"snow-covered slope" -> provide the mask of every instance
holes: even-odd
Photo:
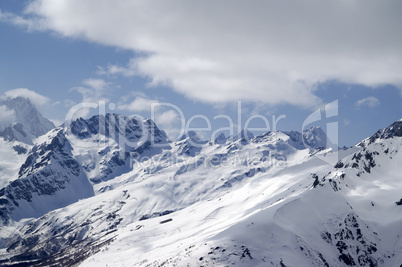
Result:
[[[25,129],[25,127],[20,123],[13,123],[11,124],[0,131],[0,137],[1,137],[6,141],[18,141],[25,144],[32,145],[33,145],[33,140],[37,137],[33,135]]]
[[[17,221],[23,218],[34,217],[40,216],[48,212],[75,202],[82,198],[93,196],[93,190],[79,163],[72,156],[72,147],[61,129],[56,129],[41,138],[44,141],[37,144],[31,149],[25,162],[21,167],[18,174],[18,179],[11,181],[9,185],[0,190],[0,224],[8,225],[11,220]]]
[[[76,120],[68,127],[59,127],[37,139],[38,143],[31,149],[25,162],[20,168],[17,179],[4,188],[0,190],[0,212],[1,224],[8,225],[12,220],[17,221],[23,218],[38,217],[48,212],[58,208],[64,207],[81,199],[90,197],[94,195],[93,184],[108,180],[122,173],[127,172],[132,169],[131,158],[131,153],[135,154],[137,160],[155,153],[159,153],[162,148],[169,148],[166,137],[151,120],[142,121],[115,114],[109,114],[105,116],[95,116],[87,120],[81,119]]]
[[[136,266],[305,266],[399,266],[402,260],[399,252],[402,248],[401,234],[402,211],[400,211],[402,179],[399,164],[402,158],[398,150],[402,145],[400,136],[394,135],[378,141],[364,149],[354,148],[340,152],[343,159],[334,166],[329,166],[315,156],[280,170],[275,170],[246,180],[222,195],[199,201],[195,204],[166,216],[132,223],[119,229],[114,243],[104,250],[86,260],[82,266],[94,266],[108,263],[119,267],[128,264]],[[334,155],[328,154],[320,157],[330,157]]]
[[[22,187],[18,184],[4,188],[0,201],[2,215],[9,214],[8,223],[2,226],[0,237],[0,264],[43,265],[124,266],[399,266],[402,260],[399,254],[402,248],[401,231],[402,205],[401,155],[402,137],[385,129],[374,141],[334,153],[328,148],[324,154],[316,152],[329,145],[320,128],[314,128],[302,133],[271,132],[255,137],[246,131],[234,138],[219,137],[217,142],[204,142],[192,131],[176,142],[171,144],[151,120],[144,121],[115,114],[94,117],[88,120],[80,119],[65,127],[54,130],[51,136],[41,138],[41,144],[37,144],[20,171],[20,180],[36,185],[38,181],[47,185],[43,188],[59,188],[48,195],[57,200],[69,190],[61,188],[66,184],[75,188],[74,182],[60,182],[56,171],[80,170],[79,181],[87,180],[84,188],[92,188],[92,193],[79,199],[71,198],[73,205],[63,204],[35,214],[19,215],[26,207],[24,197],[16,198]],[[34,192],[29,205],[34,207],[46,198]],[[57,138],[65,143],[60,149],[47,149]]]
[[[27,152],[33,147],[33,143],[36,138],[54,128],[53,123],[43,117],[34,106],[29,99],[21,97],[12,98],[4,96],[0,98],[0,111],[5,113],[0,121],[0,189],[7,185],[11,181],[17,179],[18,175],[18,171],[20,167],[25,161]]]
[[[17,178],[20,167],[25,161],[26,157],[26,153],[30,150],[31,146],[15,141],[11,142],[3,140],[5,139],[0,138],[0,188],[4,187],[11,181]]]

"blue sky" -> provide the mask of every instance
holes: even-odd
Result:
[[[242,2],[221,2],[213,7],[205,2],[195,7],[184,1],[174,1],[169,5],[156,1],[118,1],[113,5],[112,1],[51,1],[47,0],[29,1],[2,0],[0,6],[0,93],[4,94],[18,88],[25,88],[47,98],[44,104],[36,104],[45,116],[57,122],[63,122],[71,107],[83,101],[96,102],[103,98],[106,102],[107,111],[130,115],[135,114],[150,118],[150,103],[167,103],[177,106],[183,113],[185,124],[195,115],[200,115],[188,125],[193,128],[204,128],[206,123],[202,116],[207,117],[213,130],[228,126],[227,119],[213,119],[218,115],[227,115],[238,125],[238,107],[241,100],[241,125],[234,130],[242,128],[249,117],[256,116],[248,127],[263,128],[262,116],[267,119],[272,130],[274,117],[287,116],[276,123],[278,129],[300,131],[305,120],[312,112],[328,103],[338,100],[338,116],[314,123],[324,128],[327,122],[338,122],[339,145],[352,145],[402,117],[402,62],[402,35],[398,28],[402,21],[396,11],[398,3],[394,1],[385,1],[378,5],[371,2],[357,14],[358,6],[343,1],[326,6],[318,1],[305,1],[303,7],[298,3],[291,8],[272,1],[244,7]],[[157,108],[156,121],[173,138],[179,134],[180,114],[170,107]],[[92,110],[81,115],[88,116],[97,112]],[[330,14],[322,14],[328,9],[332,10]],[[342,15],[344,22],[337,19]],[[211,133],[205,132],[207,138]]]

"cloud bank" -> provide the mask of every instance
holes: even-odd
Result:
[[[136,56],[125,66],[109,66],[100,71],[114,75],[140,75],[149,78],[151,86],[165,85],[190,98],[206,102],[226,102],[240,99],[273,104],[289,104],[307,107],[315,105],[321,101],[315,94],[317,84],[332,80],[375,87],[388,84],[402,87],[402,17],[400,13],[402,2],[395,0],[349,0],[329,1],[315,0],[293,1],[242,1],[238,0],[206,1],[175,0],[169,1],[149,0],[145,1],[129,0],[34,0],[27,8],[24,15],[13,17],[8,13],[1,19],[20,25],[27,25],[33,29],[49,30],[65,37],[79,38],[106,45],[132,50]]]
[[[18,88],[12,90],[6,91],[2,97],[11,98],[15,98],[20,96],[23,97],[30,99],[33,104],[37,107],[39,107],[49,103],[50,99],[47,97],[39,94],[31,90],[24,88]]]

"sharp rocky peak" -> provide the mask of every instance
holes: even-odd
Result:
[[[217,144],[225,144],[228,138],[226,137],[224,133],[220,133],[219,136],[218,134],[214,140],[214,143]]]
[[[322,128],[318,126],[319,127],[312,127],[308,129],[303,131],[302,136],[303,134],[303,139],[306,146],[312,148],[324,148],[331,147],[332,145],[329,140],[328,141],[327,135],[322,129]]]
[[[31,145],[33,145],[33,140],[35,137],[29,132],[28,132],[22,124],[18,122],[14,122],[0,131],[0,136],[6,141],[19,141],[26,144]]]
[[[285,142],[297,149],[304,149],[308,148],[313,150],[331,147],[334,148],[336,147],[329,141],[325,132],[319,127],[312,127],[302,132],[294,131],[269,131],[254,138],[253,141],[254,143],[275,142]]]
[[[72,148],[62,129],[58,128],[48,133],[48,135],[41,137],[41,141],[31,149],[25,162],[21,167],[18,175],[19,177],[4,188],[0,190],[0,224],[8,224],[11,219],[18,220],[22,218],[33,217],[38,217],[52,210],[66,206],[77,201],[94,195],[93,189],[88,180],[79,163],[72,154]],[[48,201],[51,196],[52,202]]]
[[[27,158],[25,162],[21,167],[19,171],[19,178],[25,177],[39,171],[51,163],[51,159],[55,159],[59,160],[66,156],[70,155],[72,148],[69,142],[61,129],[60,128],[54,130],[47,135],[43,142],[35,145],[33,147],[29,153]]]
[[[389,126],[383,129],[378,130],[375,134],[359,143],[358,146],[365,146],[375,142],[379,140],[389,139],[395,137],[402,137],[402,119],[401,119],[397,121],[396,121]]]
[[[247,129],[242,129],[239,133],[239,134],[234,137],[234,141],[241,140],[241,142],[243,142],[247,143],[251,141],[254,137],[254,135]]]
[[[19,96],[14,98],[0,98],[0,105],[3,106],[13,114],[11,121],[13,123],[20,123],[25,129],[25,131],[35,137],[38,137],[46,133],[55,127],[53,123],[44,117],[42,115],[37,109],[33,103],[27,98]],[[8,124],[4,125],[4,122],[0,123],[1,128],[4,129],[10,125]]]
[[[71,131],[72,134],[81,139],[89,138],[95,135],[102,135],[106,137],[111,138],[117,141],[122,138],[126,138],[127,140],[132,141],[143,139],[149,141],[151,138],[153,142],[159,143],[162,142],[167,142],[167,137],[165,132],[161,131],[152,120],[148,119],[141,120],[136,117],[131,117],[119,114],[108,114],[104,115],[96,115],[88,119],[79,118],[79,119],[72,121],[67,131]]]
[[[191,130],[185,133],[180,137],[178,141],[181,141],[186,139],[190,139],[196,141],[200,141],[201,139],[195,131],[191,131]]]

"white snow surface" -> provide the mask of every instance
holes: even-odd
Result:
[[[19,146],[23,147],[28,150],[30,149],[30,146],[15,141],[13,142],[8,142],[1,138],[0,139],[0,188],[4,187],[11,181],[17,179],[19,169],[24,162],[26,158],[26,154],[18,154],[13,148],[13,146]]]
[[[272,132],[252,138],[247,142],[238,138],[215,144],[198,140],[196,146],[189,135],[177,142],[166,144],[159,149],[144,150],[149,158],[118,166],[107,164],[114,152],[122,151],[117,141],[102,135],[92,135],[82,140],[97,145],[88,147],[76,146],[71,132],[67,129],[65,133],[72,146],[72,155],[83,167],[92,164],[97,168],[87,168],[85,174],[93,186],[94,196],[54,210],[38,218],[24,218],[2,228],[0,260],[22,252],[25,245],[18,243],[20,239],[30,240],[35,238],[39,240],[35,249],[46,247],[45,243],[58,244],[65,254],[73,258],[84,253],[78,242],[106,242],[77,263],[81,266],[351,266],[399,266],[402,262],[402,227],[402,206],[395,204],[402,199],[401,154],[402,138],[398,136],[343,150],[332,149],[316,151],[300,142],[300,134],[292,133]],[[315,130],[308,130],[308,141],[320,147],[322,139],[321,130],[318,141],[312,136]],[[102,172],[103,167],[111,170],[112,176],[93,182]],[[46,136],[37,141],[46,143]]]

